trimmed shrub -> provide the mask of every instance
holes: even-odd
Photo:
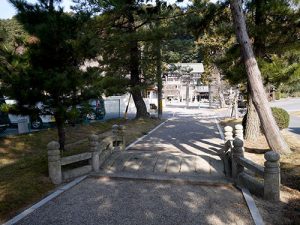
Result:
[[[280,130],[283,129],[288,128],[290,119],[290,117],[287,111],[281,108],[273,107],[271,108],[272,112],[272,113]]]
[[[273,107],[271,107],[272,113],[278,126],[280,130],[287,128],[288,128],[289,125],[290,117],[287,111],[281,108]],[[243,118],[242,123],[245,131],[246,129],[247,117],[247,113],[246,113]]]

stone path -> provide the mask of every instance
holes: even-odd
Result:
[[[115,152],[105,163],[102,167],[101,175],[126,177],[130,175],[131,179],[133,173],[135,177],[142,178],[156,177],[160,178],[163,177],[167,179],[169,174],[173,178],[175,177],[183,179],[198,178],[202,180],[217,180],[221,183],[226,182],[223,172],[223,165],[218,155],[220,150],[222,141],[219,134],[214,120],[198,113],[196,114],[187,114],[182,112],[178,112],[175,117],[169,120],[161,127],[133,146],[125,152]]]
[[[190,110],[186,112],[178,110],[176,116],[168,121],[161,127],[136,144],[126,151],[114,153],[103,165],[100,172],[88,178],[35,211],[17,223],[19,225],[79,225],[83,224],[87,225],[102,224],[112,225],[116,224],[129,225],[135,224],[150,225],[162,224],[167,225],[185,224],[190,225],[209,224],[214,225],[235,224],[244,225],[253,224],[251,217],[241,192],[234,188],[224,176],[222,162],[218,156],[222,142],[215,123],[206,113],[201,113],[197,110]]]

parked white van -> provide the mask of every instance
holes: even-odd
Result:
[[[26,119],[27,121],[27,123],[29,123],[32,129],[41,129],[45,124],[54,123],[55,121],[54,116],[50,115],[39,115],[38,117],[34,118],[30,118],[30,116],[22,115],[8,114],[10,122],[13,125],[17,125],[19,121]],[[15,104],[16,102],[15,100],[5,99],[6,104],[11,105]],[[38,105],[37,107],[39,107]]]

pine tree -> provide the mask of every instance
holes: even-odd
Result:
[[[84,28],[87,21],[87,17],[79,15],[75,15],[64,13],[62,8],[54,7],[61,1],[57,0],[41,0],[36,4],[31,4],[21,0],[11,0],[11,3],[15,6],[18,11],[16,18],[24,27],[31,37],[26,43],[24,53],[20,55],[15,55],[9,60],[12,67],[11,71],[4,74],[2,81],[2,89],[4,89],[7,96],[17,100],[17,105],[21,113],[26,114],[50,114],[54,115],[59,136],[60,149],[64,149],[65,141],[65,132],[64,127],[66,112],[70,106],[73,106],[86,99],[99,95],[98,90],[93,89],[93,84],[97,81],[99,76],[97,74],[81,71],[80,67],[89,56],[93,56],[88,47],[89,42],[84,38]],[[42,103],[42,107],[36,107],[38,103]]]
[[[260,71],[257,64],[247,31],[246,26],[245,20],[243,15],[241,3],[239,0],[231,0],[230,3],[237,39],[240,45],[244,63],[248,77],[251,94],[254,105],[257,111],[264,130],[269,145],[274,151],[285,154],[290,152],[290,150],[283,138],[276,123],[271,111],[263,85]]]

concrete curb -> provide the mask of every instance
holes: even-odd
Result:
[[[86,175],[81,177],[80,177],[65,185],[61,187],[59,187],[56,191],[44,198],[43,199],[21,213],[11,219],[3,224],[1,225],[12,225],[16,223],[34,211],[47,203],[61,194],[67,190],[68,190],[82,181],[88,176]]]
[[[248,189],[244,188],[240,188],[243,194],[244,198],[246,202],[252,217],[255,224],[256,225],[265,225],[258,209],[253,198],[252,197]]]
[[[217,126],[221,139],[224,140],[225,138],[224,134],[221,127],[220,128],[219,122],[215,117],[215,122]]]

